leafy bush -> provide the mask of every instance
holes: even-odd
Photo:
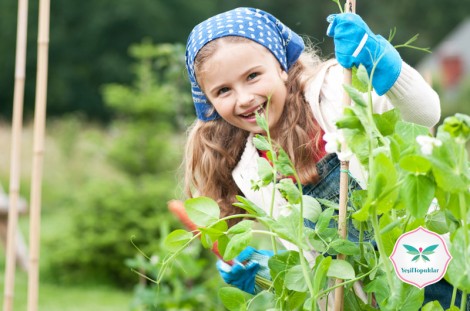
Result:
[[[175,221],[167,211],[166,203],[171,199],[179,196],[175,175],[181,158],[178,148],[179,124],[175,121],[178,114],[184,120],[184,107],[190,98],[187,92],[182,92],[178,89],[183,87],[179,81],[175,81],[175,72],[182,72],[184,61],[181,45],[154,45],[149,41],[130,47],[131,55],[137,59],[134,69],[136,76],[135,83],[131,86],[114,84],[105,86],[103,92],[105,100],[110,107],[114,109],[116,118],[110,125],[111,141],[102,146],[106,158],[121,174],[113,179],[96,176],[84,182],[79,189],[68,189],[75,192],[71,202],[71,227],[57,240],[51,242],[56,250],[51,255],[49,274],[63,281],[92,280],[109,281],[122,286],[132,286],[139,277],[125,266],[125,260],[135,255],[137,251],[131,240],[146,253],[153,253],[155,244],[162,237],[161,226],[175,226]],[[72,154],[71,146],[66,145],[66,154]],[[81,163],[81,169],[86,169],[86,163]]]
[[[71,213],[70,217],[73,219],[72,228],[59,240],[54,242],[55,250],[50,260],[51,273],[56,279],[67,282],[90,281],[111,282],[128,287],[132,286],[137,279],[136,274],[125,267],[124,263],[126,259],[133,256],[136,252],[136,248],[132,245],[131,240],[143,250],[150,253],[153,249],[153,243],[161,238],[161,226],[170,225],[173,221],[166,211],[166,203],[174,194],[168,190],[173,187],[170,176],[157,180],[152,176],[143,176],[135,180],[118,180],[113,182],[96,180],[92,181],[81,190],[84,195],[80,202]]]

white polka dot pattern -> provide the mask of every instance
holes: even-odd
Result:
[[[186,48],[186,66],[191,84],[193,101],[195,105],[197,117],[205,122],[219,118],[219,115],[215,112],[197,83],[194,71],[194,61],[200,49],[209,42],[218,38],[229,36],[238,36],[247,38],[256,42],[262,45],[272,52],[281,65],[283,69],[287,71],[298,58],[304,48],[304,42],[298,35],[270,14],[259,9],[249,8],[238,8],[214,16],[197,25],[192,31],[189,36]]]

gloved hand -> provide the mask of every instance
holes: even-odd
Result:
[[[235,264],[231,266],[220,260],[217,261],[217,268],[220,274],[226,283],[230,284],[248,293],[254,294],[262,289],[255,287],[255,277],[257,274],[264,278],[269,280],[271,279],[269,271],[268,262],[269,258],[273,255],[273,251],[261,250],[257,250],[252,247],[248,246],[234,259]]]
[[[389,41],[379,35],[374,34],[360,16],[352,13],[332,14],[326,19],[330,24],[327,31],[327,35],[334,38],[336,59],[343,67],[348,69],[354,66],[358,67],[361,63],[365,68],[370,76],[374,64],[378,61],[372,81],[372,85],[377,93],[381,95],[385,94],[393,85],[396,81],[401,71],[402,61],[398,51],[391,45]]]

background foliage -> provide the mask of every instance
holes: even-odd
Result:
[[[269,1],[239,0],[200,0],[196,1],[174,0],[107,0],[79,2],[71,0],[65,0],[51,3],[50,66],[48,105],[48,114],[52,116],[70,112],[81,112],[91,118],[110,121],[114,111],[104,104],[100,88],[107,83],[131,83],[132,75],[127,69],[133,60],[127,52],[129,46],[146,38],[151,38],[156,43],[178,43],[185,44],[187,36],[195,24],[218,12],[239,6],[255,6],[269,11],[282,20],[294,30],[309,37],[322,49],[324,56],[331,56],[332,44],[325,36],[326,26],[325,17],[337,11],[336,3],[326,0],[273,0]],[[358,1],[358,10],[374,31],[387,36],[391,28],[397,26],[396,42],[403,42],[416,33],[420,33],[419,46],[433,47],[468,14],[468,0],[441,0],[418,1],[395,0],[391,1]],[[10,119],[14,75],[17,4],[15,0],[5,0],[0,3],[0,100],[0,116]],[[37,1],[30,2],[27,63],[26,114],[31,115],[34,101],[37,29]],[[412,51],[403,51],[405,59],[413,65],[421,58],[423,54]]]

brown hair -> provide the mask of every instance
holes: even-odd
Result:
[[[235,201],[235,196],[241,193],[232,177],[232,172],[239,160],[244,149],[249,133],[230,124],[221,118],[206,122],[197,120],[189,130],[186,148],[185,171],[185,191],[188,196],[199,195],[206,196],[216,200],[221,208],[222,216],[241,213],[240,209],[232,205]],[[318,157],[321,134],[321,130],[314,118],[309,104],[304,97],[304,91],[308,82],[320,68],[321,60],[313,51],[303,52],[299,59],[288,71],[286,103],[284,107],[283,116],[277,124],[277,132],[284,134],[276,136],[276,143],[286,151],[294,164],[302,184],[315,183],[318,179],[316,164],[313,159]],[[249,39],[232,36],[218,39],[210,42],[200,50],[195,60],[195,72],[200,74],[201,67],[205,62],[216,50],[221,39],[232,42],[245,41]]]

